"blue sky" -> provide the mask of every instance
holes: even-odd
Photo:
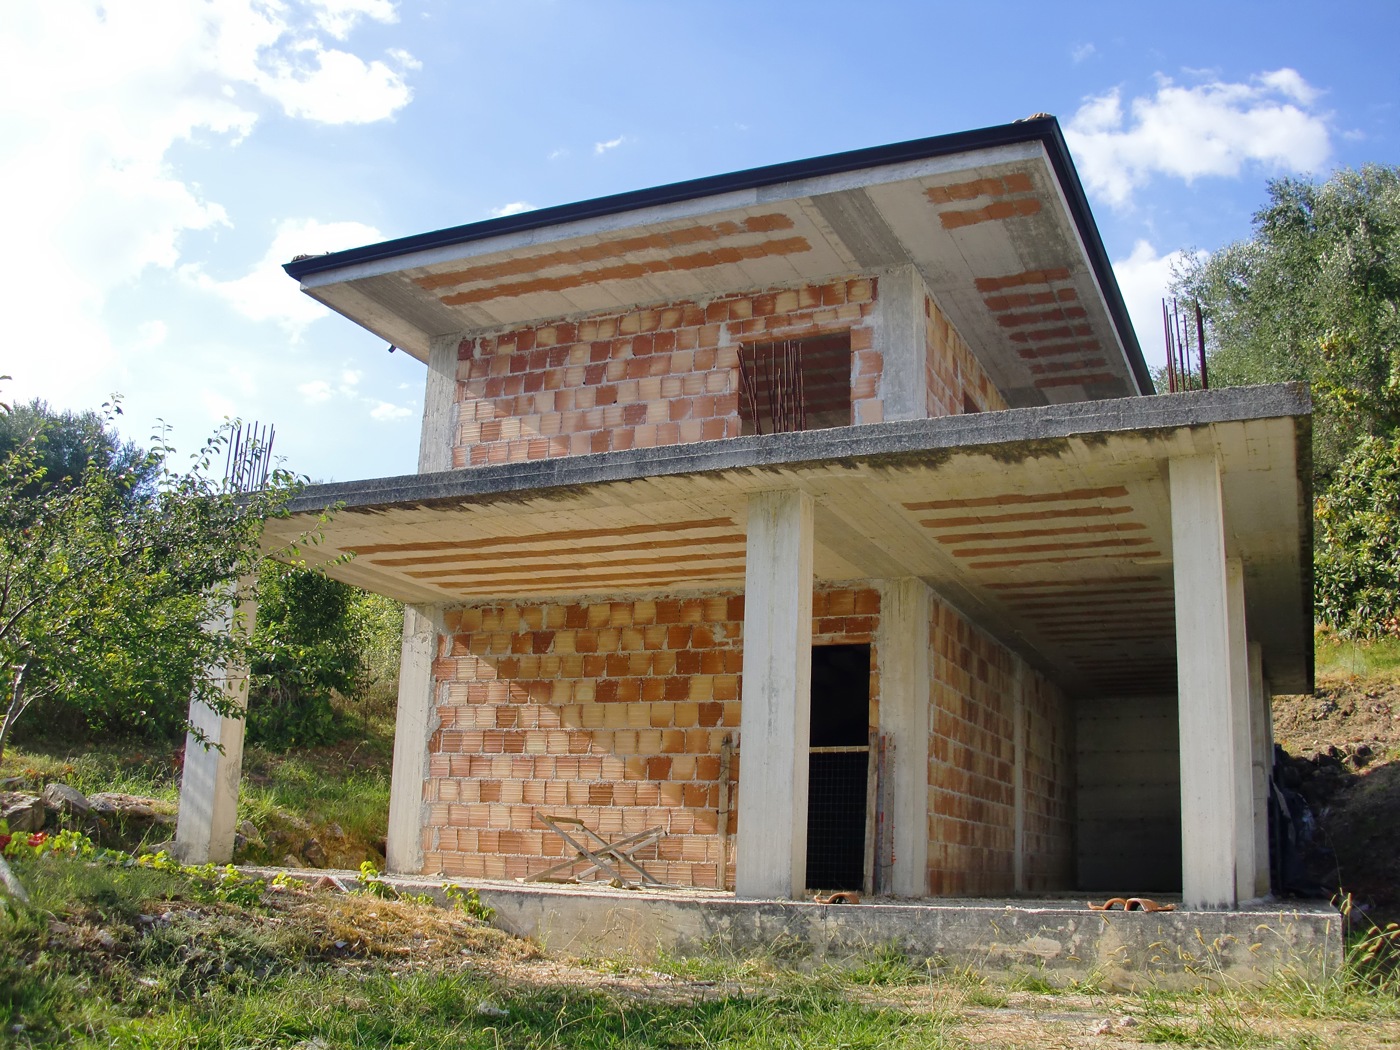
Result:
[[[225,415],[277,424],[277,449],[292,469],[329,481],[412,472],[416,458],[423,366],[305,298],[278,265],[297,253],[328,251],[538,207],[771,163],[1007,122],[1042,110],[1060,117],[1150,362],[1162,356],[1154,314],[1176,252],[1212,250],[1246,235],[1270,177],[1400,160],[1400,66],[1394,59],[1400,4],[1380,3],[1049,4],[622,2],[391,0],[49,0],[10,6],[0,24],[0,173],[6,238],[0,296],[10,335],[0,355],[1,396],[87,409],[121,392],[125,434],[140,441],[163,419],[179,447],[193,449]]]

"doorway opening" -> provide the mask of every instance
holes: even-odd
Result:
[[[869,644],[818,645],[812,649],[807,856],[807,885],[811,889],[860,891],[866,889],[869,866],[867,836],[871,771],[870,736],[870,690],[871,648]]]

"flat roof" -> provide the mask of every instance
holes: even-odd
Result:
[[[1051,116],[724,174],[463,225],[287,263],[285,269],[311,296],[421,359],[435,337],[689,299],[914,265],[1013,407],[1152,392],[1152,380],[1059,125]],[[1063,332],[1053,376],[1034,363],[1038,335]],[[1052,304],[1037,315],[1010,312],[1008,291]]]

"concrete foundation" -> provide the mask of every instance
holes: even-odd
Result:
[[[513,882],[471,882],[484,904],[496,910],[494,925],[514,935],[534,939],[549,950],[579,956],[622,956],[640,960],[658,955],[742,957],[767,954],[800,967],[852,958],[893,947],[917,962],[929,960],[934,967],[969,967],[988,974],[1034,973],[1051,982],[1092,981],[1112,990],[1182,990],[1239,984],[1258,985],[1283,976],[1318,981],[1337,973],[1343,958],[1342,918],[1333,906],[1315,902],[1266,902],[1234,911],[1096,912],[1081,899],[874,898],[855,905],[824,905],[806,901],[741,899],[720,891],[624,890],[600,886],[525,885]],[[427,894],[446,904],[443,881],[386,875],[385,882],[404,893]],[[312,881],[330,876],[353,888],[355,873],[295,869],[285,874]],[[282,869],[249,869],[266,877]]]

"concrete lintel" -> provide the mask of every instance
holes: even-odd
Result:
[[[425,823],[423,787],[427,778],[429,741],[439,724],[436,701],[436,687],[432,667],[443,627],[442,606],[406,606],[405,610],[391,780],[386,863],[388,871],[413,874],[422,873],[424,866],[423,830]]]
[[[1181,780],[1183,899],[1190,908],[1229,908],[1237,905],[1234,740],[1232,709],[1230,602],[1228,593],[1223,499],[1218,461],[1212,456],[1171,459],[1169,464],[1176,623]]]
[[[799,897],[805,892],[810,710],[813,508],[811,496],[799,490],[756,492],[748,504],[736,878],[736,894],[742,897]]]
[[[892,742],[889,822],[892,836],[893,867],[888,892],[900,897],[919,897],[928,893],[930,680],[929,669],[929,635],[933,593],[921,579],[908,578],[885,582],[881,587],[881,605],[877,643],[880,683],[879,717],[882,731]]]

